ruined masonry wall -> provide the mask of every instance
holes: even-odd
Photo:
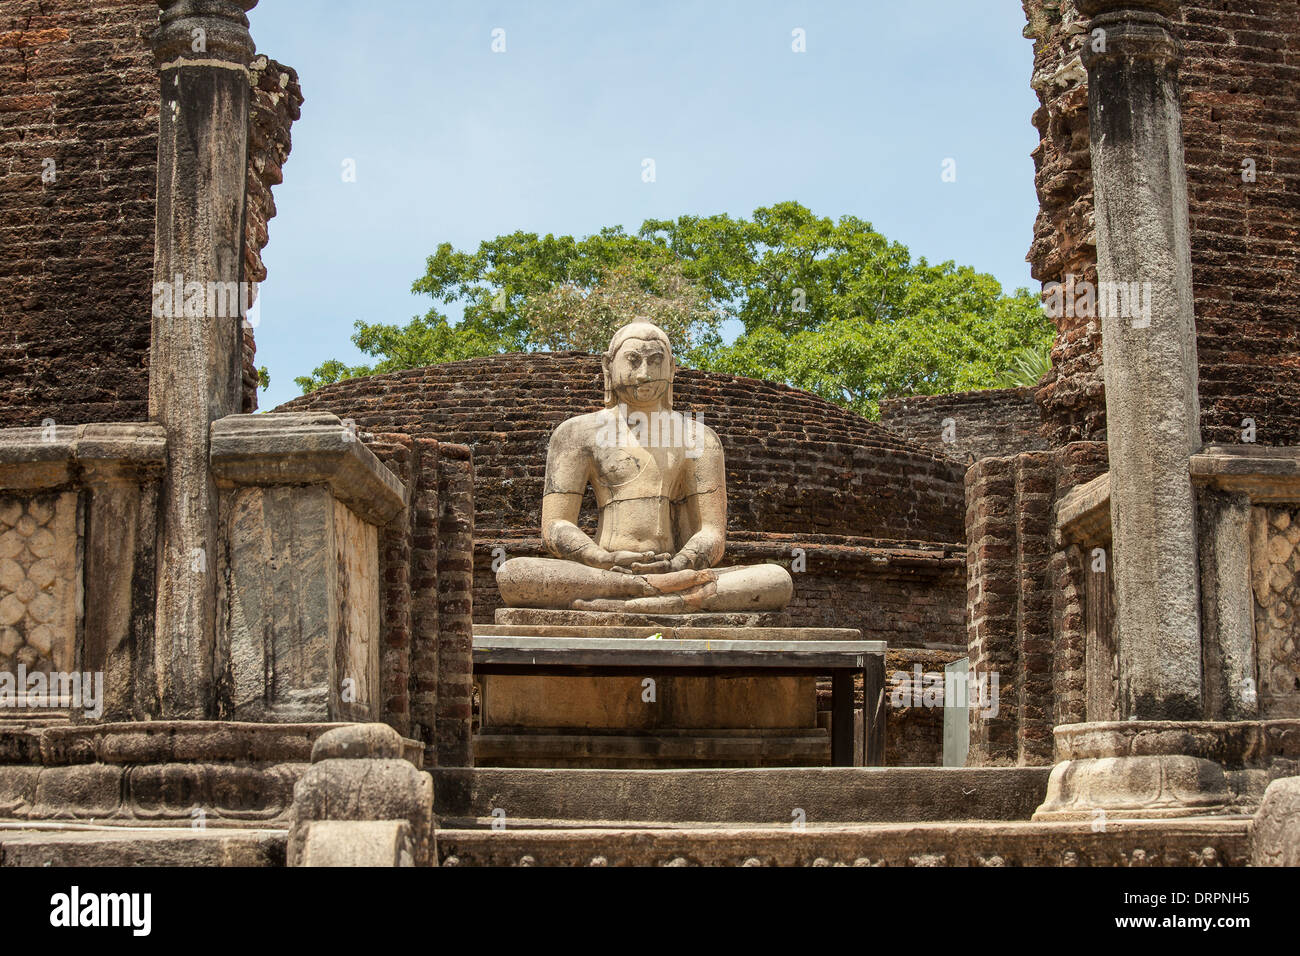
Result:
[[[34,426],[49,418],[60,424],[146,420],[152,297],[159,77],[147,39],[159,23],[157,0],[0,0],[0,248],[6,253],[0,259],[0,427]],[[298,117],[302,96],[295,72],[260,56],[253,63],[245,265],[249,282],[266,278],[261,256],[274,206],[269,189],[278,182],[290,148],[289,126]],[[257,408],[253,332],[244,330],[244,411]]]
[[[900,436],[937,455],[944,455],[964,463],[988,457],[1004,456],[1048,447],[1041,433],[1041,419],[1034,388],[1027,388],[995,389],[929,396],[917,396],[880,401],[881,424]],[[945,440],[945,423],[950,419],[952,424],[949,440]]]
[[[1241,443],[1243,419],[1254,419],[1260,445],[1300,444],[1300,140],[1300,3],[1295,0],[1184,0],[1176,31],[1185,51],[1180,76],[1196,309],[1202,432],[1206,443]],[[1033,119],[1042,139],[1034,154],[1040,210],[1029,255],[1034,277],[1046,284],[1072,273],[1095,283],[1095,243],[1085,74],[1078,60],[1084,27],[1071,0],[1024,0],[1029,36],[1035,40],[1033,83],[1042,104]],[[1040,393],[1046,435],[1054,444],[1106,438],[1100,333],[1096,318],[1062,318],[1053,352],[1054,369]],[[1255,182],[1243,182],[1243,162],[1254,163]]]
[[[982,460],[971,467],[966,476],[968,545],[967,560],[968,592],[967,629],[971,670],[981,675],[996,672],[999,680],[999,709],[996,717],[972,717],[970,765],[1049,765],[1053,759],[1052,727],[1078,714],[1083,695],[1081,598],[1070,579],[1055,541],[1056,504],[1070,489],[1107,471],[1106,445],[1080,442],[1055,450]]]
[[[62,424],[102,421],[144,421],[147,416],[147,364],[150,336],[159,79],[146,38],[158,24],[158,6],[154,0],[65,2],[0,0],[0,250],[0,427],[40,425],[47,416]],[[42,182],[47,160],[53,160],[53,182]]]

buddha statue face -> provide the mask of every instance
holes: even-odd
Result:
[[[608,408],[619,404],[642,408],[650,406],[667,409],[672,408],[672,386],[675,364],[667,335],[651,323],[637,322],[623,327],[614,335],[608,352],[602,357],[605,382],[605,403]]]

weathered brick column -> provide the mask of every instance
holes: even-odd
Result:
[[[1119,625],[1120,717],[1141,720],[1186,720],[1201,717],[1201,666],[1195,500],[1187,462],[1200,446],[1196,348],[1187,193],[1177,72],[1179,57],[1170,19],[1178,14],[1179,0],[1080,0],[1080,10],[1093,18],[1084,56],[1089,75],[1091,152],[1096,202],[1096,219],[1102,331],[1110,464],[1114,588]]]
[[[153,331],[150,358],[149,415],[168,432],[169,466],[163,493],[163,526],[158,563],[156,667],[161,716],[194,718],[214,716],[213,671],[216,594],[213,556],[217,537],[217,494],[208,464],[209,423],[241,410],[240,295],[230,316],[230,292],[242,279],[250,88],[247,65],[254,50],[246,14],[257,0],[159,0],[162,22],[151,43],[161,71]]]

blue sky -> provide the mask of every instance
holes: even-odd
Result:
[[[258,338],[258,364],[268,366],[273,382],[260,407],[270,409],[299,393],[292,380],[329,358],[364,361],[349,339],[354,320],[403,324],[432,304],[409,290],[440,241],[471,250],[482,240],[516,230],[581,236],[616,223],[634,231],[644,219],[720,213],[743,216],[760,206],[793,199],[826,216],[856,215],[933,263],[951,259],[993,274],[1008,288],[1033,285],[1025,260],[1037,207],[1033,184],[1032,51],[1018,0],[778,2],[774,0],[553,0],[545,3],[408,0],[263,0],[249,15],[258,50],[298,69],[306,100],[271,221]],[[643,159],[655,160],[656,182],[642,182]],[[505,30],[505,53],[492,52],[493,30]],[[956,182],[942,181],[943,162],[956,160]],[[792,51],[794,29],[805,31],[806,53]],[[356,182],[343,182],[343,161],[355,160]]]

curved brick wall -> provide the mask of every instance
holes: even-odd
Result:
[[[743,533],[846,535],[887,541],[958,542],[964,540],[964,466],[929,455],[868,420],[817,397],[784,386],[716,373],[680,370],[675,385],[676,408],[695,412],[722,437],[728,467],[729,531]],[[476,523],[481,537],[537,535],[547,442],[553,428],[568,417],[601,408],[602,388],[599,357],[572,352],[494,356],[343,382],[291,401],[282,410],[324,409],[355,420],[362,429],[400,432],[470,446],[475,460]]]

